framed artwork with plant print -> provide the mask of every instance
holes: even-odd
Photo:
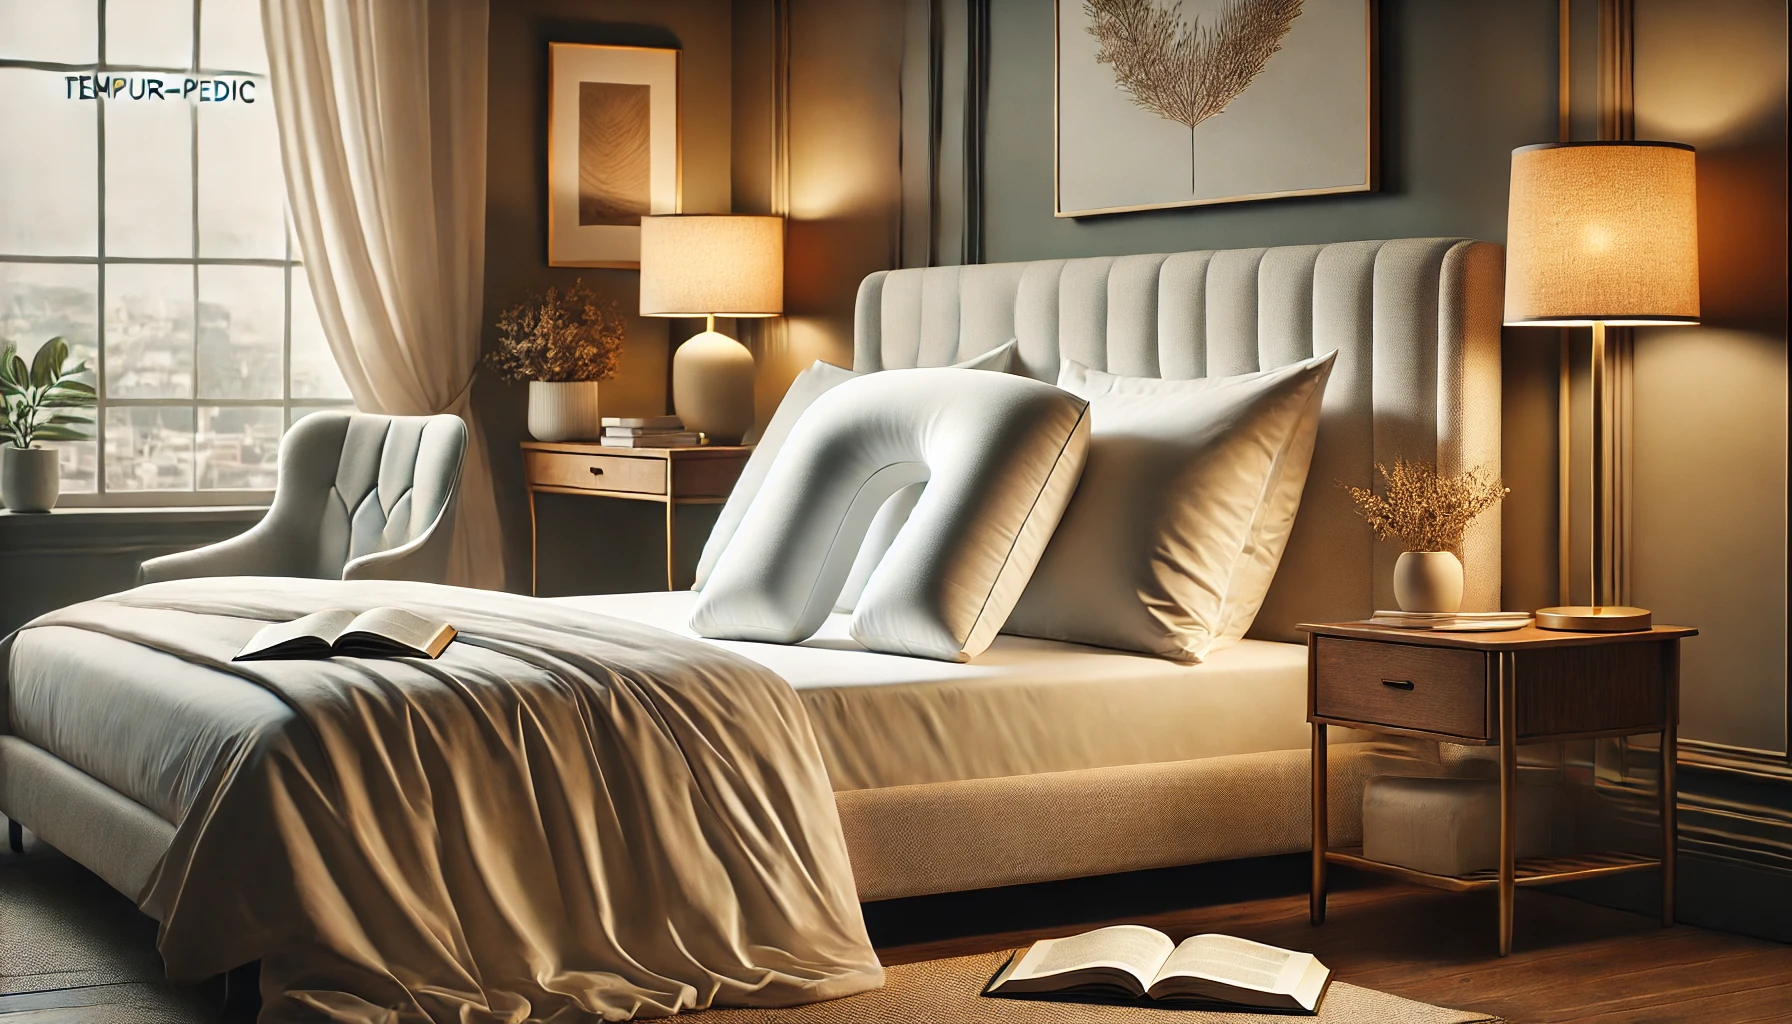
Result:
[[[609,45],[549,43],[548,261],[551,266],[639,268],[641,216],[680,213],[681,177],[679,94],[680,51],[676,49]]]
[[[1319,194],[1371,191],[1377,187],[1375,0],[1055,0],[1055,215],[1069,217]]]

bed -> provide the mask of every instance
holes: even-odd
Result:
[[[1499,330],[1503,264],[1499,246],[1462,239],[1408,239],[893,271],[871,275],[858,293],[853,357],[858,371],[948,365],[1016,340],[1017,372],[1051,382],[1063,357],[1117,373],[1177,378],[1250,372],[1337,349],[1305,498],[1281,565],[1248,638],[1191,667],[1141,655],[1007,636],[964,665],[859,650],[835,619],[801,646],[710,641],[774,672],[795,688],[820,744],[861,901],[1297,851],[1309,847],[1306,657],[1296,623],[1354,618],[1389,604],[1393,550],[1374,544],[1333,482],[1368,483],[1374,463],[1402,456],[1437,460],[1445,471],[1499,466]],[[273,695],[220,675],[209,692],[165,685],[176,658],[55,628],[27,629],[15,638],[0,725],[0,809],[134,899],[144,894],[209,761],[227,754],[233,734],[291,713]],[[1431,771],[1438,753],[1424,745],[1356,735],[1332,744],[1332,842],[1347,845],[1358,838],[1361,783],[1370,773]],[[549,603],[683,633],[692,594],[579,597]],[[1465,608],[1499,607],[1499,521],[1485,515],[1467,537]]]

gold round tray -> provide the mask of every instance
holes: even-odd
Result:
[[[1642,631],[1650,629],[1652,621],[1651,612],[1646,609],[1624,606],[1561,606],[1536,610],[1535,623],[1538,628],[1562,631],[1589,632],[1619,632]]]

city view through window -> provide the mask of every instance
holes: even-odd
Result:
[[[27,360],[45,340],[63,335],[100,395],[93,441],[59,443],[64,504],[187,504],[258,500],[273,488],[278,439],[293,420],[320,407],[347,406],[350,396],[323,337],[306,276],[288,227],[278,139],[257,0],[0,0],[0,118],[10,136],[0,150],[0,342],[13,341]]]

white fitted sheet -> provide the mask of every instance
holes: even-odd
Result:
[[[1302,645],[1246,640],[1214,653],[1201,665],[1182,664],[1150,656],[1002,634],[982,656],[962,664],[868,652],[848,636],[849,615],[835,613],[814,637],[800,645],[706,640],[771,668],[797,689],[812,719],[835,791],[1011,776],[1307,747],[1310,738],[1306,718],[1306,649]],[[565,597],[556,601],[692,636],[685,623],[694,592]]]
[[[1142,655],[1004,635],[974,661],[961,664],[867,652],[847,636],[848,616],[836,614],[802,646],[707,640],[771,668],[798,690],[819,739],[834,790],[842,791],[1176,760],[1304,747],[1308,740],[1305,718],[1305,650],[1302,646],[1246,640],[1193,666]],[[267,738],[293,726],[293,713],[276,696],[254,684],[222,673],[196,673],[181,659],[114,638],[61,627],[24,630],[15,640],[5,709],[9,730],[175,823],[220,759],[253,757]],[[568,597],[558,602],[690,635],[685,626],[693,592]]]

